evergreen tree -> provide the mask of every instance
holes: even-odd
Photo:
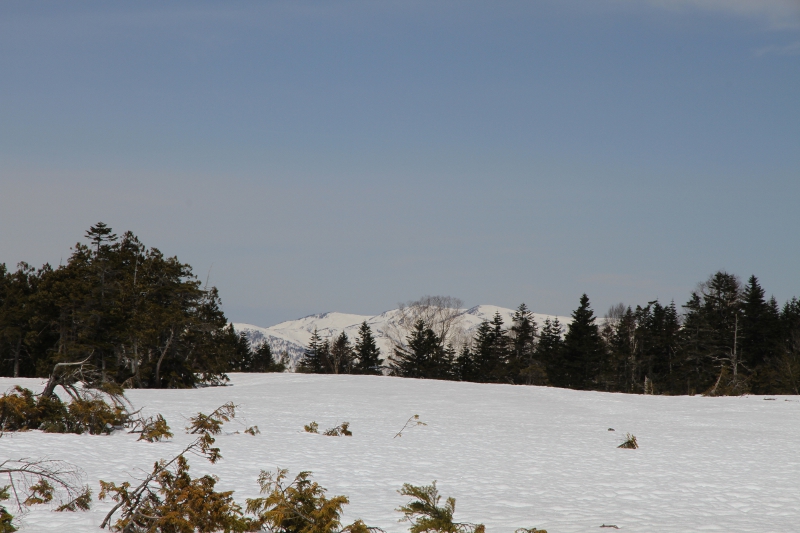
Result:
[[[765,300],[765,294],[756,277],[751,275],[742,293],[741,338],[740,344],[743,364],[751,373],[751,383],[754,392],[766,394],[770,389],[771,382],[774,378],[771,370],[775,363],[779,349],[780,337],[780,312],[774,299],[769,302]]]
[[[491,322],[485,321],[477,328],[473,341],[473,353],[476,369],[476,381],[483,382],[508,382],[507,368],[509,353],[507,332],[503,327],[503,321],[500,314],[496,313]]]
[[[445,368],[446,360],[440,340],[430,327],[426,325],[424,321],[420,319],[416,323],[406,339],[406,346],[396,348],[392,365],[392,374],[397,376],[419,378],[442,378],[450,373],[451,369]]]
[[[554,385],[559,386],[566,382],[563,361],[563,329],[561,323],[557,318],[551,321],[550,318],[546,318],[543,325],[536,348],[536,355],[538,359],[545,367],[549,381]]]
[[[361,325],[356,339],[354,348],[355,356],[355,364],[353,372],[359,374],[369,374],[378,375],[382,374],[382,368],[383,360],[380,356],[380,349],[378,348],[369,325],[364,321]]]
[[[795,394],[800,394],[800,300],[794,297],[785,304],[780,315],[781,327],[781,336],[778,359],[775,365],[775,387],[780,392]]]
[[[714,274],[693,293],[691,299],[683,306],[687,310],[684,320],[681,344],[683,362],[688,366],[687,381],[689,390],[704,391],[719,383],[723,376],[728,375],[724,388],[729,389],[743,390],[744,382],[739,373],[742,363],[740,342],[742,337],[740,332],[742,313],[740,284],[735,275],[720,271]]]
[[[640,353],[637,332],[637,318],[630,306],[614,309],[609,313],[616,316],[607,316],[604,331],[611,329],[610,333],[604,333],[609,354],[606,360],[606,382],[611,390],[615,390],[623,392],[641,392],[640,387],[642,383]]]
[[[589,390],[597,386],[602,368],[605,352],[593,311],[590,307],[588,296],[584,293],[580,299],[580,306],[572,314],[572,321],[565,336],[562,363],[564,370],[560,377],[564,380],[558,385],[579,389]]]
[[[509,363],[509,372],[515,383],[542,385],[547,383],[546,369],[542,363],[538,360],[536,352],[537,325],[532,314],[524,303],[518,307],[513,316],[510,331],[511,351]]]
[[[34,315],[35,310],[30,304],[30,299],[35,291],[38,278],[34,269],[25,263],[19,263],[16,273],[8,273],[4,264],[0,264],[0,375],[6,375],[15,377],[35,375],[35,362],[31,355],[31,345],[37,334],[30,328],[30,322]]]
[[[19,302],[0,312],[0,347],[3,359],[11,359],[8,365],[0,365],[3,372],[13,374],[16,365],[19,375],[48,376],[56,363],[82,361],[102,374],[102,380],[142,387],[191,387],[200,382],[215,383],[228,378],[224,375],[234,358],[235,342],[231,342],[216,288],[201,288],[189,265],[180,263],[175,257],[166,258],[156,249],[148,249],[129,231],[118,239],[105,224],[96,224],[87,233],[91,246],[76,244],[66,264],[54,269],[47,264],[37,271],[26,266],[3,299],[6,305],[15,299]],[[7,346],[23,322],[25,331],[16,357]]]
[[[468,344],[465,343],[462,347],[458,355],[455,360],[453,371],[452,370],[453,379],[463,381],[477,381],[478,377],[477,366],[473,355]]]
[[[348,337],[343,330],[341,333],[331,345],[329,355],[329,372],[335,374],[350,373],[354,362],[354,353]]]
[[[254,351],[254,361],[252,369],[253,372],[284,372],[286,368],[285,364],[281,361],[276,360],[271,350],[269,343],[265,341]]]
[[[305,373],[325,373],[325,364],[327,359],[326,348],[327,341],[323,343],[316,328],[315,328],[310,339],[309,343],[304,352],[303,356],[298,365],[298,371]]]

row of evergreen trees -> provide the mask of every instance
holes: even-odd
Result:
[[[46,265],[37,270],[22,262],[14,273],[0,263],[0,375],[25,377],[48,376],[56,364],[83,361],[101,373],[105,380],[133,387],[189,387],[204,383],[215,383],[226,379],[225,372],[239,370],[269,371],[279,369],[267,347],[255,351],[233,331],[222,311],[216,288],[202,286],[189,265],[179,262],[176,257],[165,257],[158,249],[145,247],[130,231],[118,238],[104,223],[97,223],[86,234],[89,244],[76,244],[66,264],[56,268]]]
[[[299,372],[312,373],[351,374],[369,374],[378,375],[383,373],[383,360],[380,356],[380,350],[377,346],[370,327],[367,323],[363,322],[360,327],[354,345],[344,331],[331,342],[328,338],[323,340],[315,329],[297,369]]]
[[[556,319],[537,324],[524,304],[517,309],[508,327],[499,314],[479,326],[472,339],[457,346],[436,334],[437,326],[418,319],[385,362],[367,323],[362,324],[353,344],[345,333],[325,341],[315,332],[297,370],[318,373],[390,374],[409,377],[518,384],[546,384],[579,389],[680,394],[708,391],[719,394],[746,392],[800,394],[800,300],[793,298],[781,307],[774,298],[768,299],[754,275],[743,285],[735,275],[719,271],[698,287],[680,313],[673,302],[666,306],[657,301],[633,308],[617,305],[601,321],[596,318],[585,294],[566,329]],[[0,375],[21,377],[48,376],[57,363],[85,362],[109,381],[133,387],[187,387],[224,381],[228,371],[265,372],[284,370],[287,359],[277,362],[266,343],[254,349],[243,334],[237,335],[221,311],[218,290],[201,285],[189,266],[144,245],[130,231],[118,238],[106,224],[98,223],[85,234],[90,244],[76,244],[66,265],[36,269],[22,262],[13,273],[0,263]]]
[[[774,298],[767,299],[755,275],[743,286],[735,275],[719,271],[698,287],[680,313],[673,302],[665,306],[656,300],[634,308],[615,305],[601,321],[597,319],[584,293],[566,329],[556,320],[546,319],[540,328],[524,303],[516,311],[508,328],[499,314],[479,326],[472,339],[457,348],[436,334],[434,326],[419,319],[382,368],[390,374],[405,377],[501,383],[549,385],[578,389],[637,393],[690,394],[786,393],[800,394],[800,301],[794,297],[781,308]],[[366,322],[361,328],[354,350],[343,332],[332,344],[315,333],[298,368],[302,372],[333,373],[380,373],[380,354]]]

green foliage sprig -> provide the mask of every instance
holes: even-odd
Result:
[[[164,418],[160,413],[155,416],[137,420],[134,424],[134,428],[129,433],[140,433],[138,440],[144,440],[148,442],[159,442],[163,440],[172,438],[175,435],[169,430],[171,429]]]
[[[224,423],[232,420],[236,415],[236,405],[232,402],[228,402],[215,409],[209,416],[199,412],[196,416],[190,418],[190,426],[186,428],[188,433],[193,434],[203,433],[216,435],[221,433],[221,428]]]

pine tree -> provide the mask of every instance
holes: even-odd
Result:
[[[478,377],[477,370],[477,366],[473,355],[468,344],[465,343],[462,347],[458,355],[455,360],[453,371],[453,379],[463,381],[477,381]]]
[[[355,343],[354,349],[356,362],[354,368],[354,373],[361,374],[369,374],[378,375],[382,374],[382,369],[383,359],[380,358],[380,349],[378,348],[369,325],[364,321],[361,325]]]
[[[564,382],[560,384],[569,388],[589,390],[597,387],[605,355],[605,351],[595,319],[594,313],[590,307],[588,295],[583,294],[580,299],[580,306],[572,314],[572,321],[565,336],[562,365],[564,365]]]
[[[539,338],[536,349],[536,355],[545,367],[549,381],[554,385],[559,386],[566,382],[563,361],[563,329],[561,324],[557,318],[551,321],[549,317],[545,319]]]
[[[755,276],[751,276],[742,293],[741,344],[742,363],[752,374],[751,382],[753,387],[753,391],[757,393],[766,393],[770,390],[771,374],[769,366],[774,365],[778,351],[778,347],[780,340],[780,313],[775,302],[766,302],[764,291]]]
[[[303,356],[298,365],[298,371],[305,373],[325,373],[325,363],[327,358],[325,353],[326,349],[316,328],[315,328],[310,339],[309,343],[304,352]]]
[[[630,306],[622,306],[614,311],[617,316],[607,318],[604,329],[610,328],[611,332],[606,341],[609,349],[609,355],[606,361],[606,373],[613,377],[608,380],[613,380],[614,384],[613,390],[624,392],[637,392],[643,379],[640,375],[641,364],[638,344],[636,316]]]
[[[339,374],[350,373],[353,365],[354,354],[353,349],[345,332],[343,330],[330,347],[329,366],[329,372],[335,374]]]
[[[503,320],[500,314],[496,313],[491,322],[485,321],[479,325],[474,336],[472,353],[474,358],[476,369],[476,381],[483,382],[509,382],[507,368],[509,353],[509,346],[507,332],[503,327]]]
[[[780,315],[781,327],[781,338],[778,359],[775,366],[775,386],[781,392],[787,392],[793,394],[800,394],[800,300],[794,297],[784,305]]]
[[[396,348],[392,365],[392,374],[397,376],[419,378],[438,378],[443,372],[442,366],[443,352],[440,340],[434,332],[420,319],[416,323],[406,339],[406,346]]]
[[[684,361],[692,370],[687,376],[690,390],[695,387],[699,392],[713,387],[717,388],[722,378],[727,375],[722,389],[741,392],[745,384],[739,373],[742,364],[740,331],[742,314],[741,297],[741,286],[737,277],[722,270],[714,274],[693,293],[691,299],[684,306],[687,310],[684,321],[681,346]]]
[[[537,325],[532,314],[524,303],[518,307],[513,316],[510,331],[512,349],[509,364],[509,373],[516,383],[542,385],[547,383],[546,369],[536,356]]]

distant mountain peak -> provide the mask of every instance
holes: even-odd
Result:
[[[294,364],[300,360],[315,328],[323,339],[339,336],[343,330],[352,340],[356,337],[358,329],[363,322],[367,322],[372,329],[383,357],[387,357],[393,353],[393,345],[387,333],[395,327],[400,309],[392,309],[375,316],[335,312],[327,312],[309,315],[295,320],[286,321],[269,327],[263,327],[242,323],[233,323],[235,331],[244,332],[251,344],[256,347],[267,341],[276,357],[286,352]],[[468,336],[472,335],[475,329],[484,321],[491,321],[496,313],[500,314],[508,327],[515,310],[492,305],[482,304],[460,311],[461,325]],[[568,317],[532,313],[536,322],[541,326],[545,318],[557,318],[564,326],[572,320]]]

